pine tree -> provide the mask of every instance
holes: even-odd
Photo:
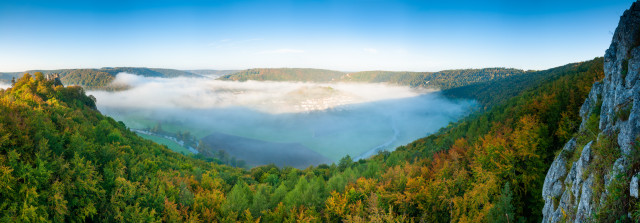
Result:
[[[511,222],[515,222],[515,215],[514,213],[515,209],[512,203],[513,197],[513,193],[511,190],[510,185],[507,181],[504,186],[500,198],[491,210],[488,217],[489,222],[504,222],[508,223]]]

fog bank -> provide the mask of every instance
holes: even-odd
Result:
[[[127,90],[115,92],[90,91],[97,99],[97,105],[100,111],[126,123],[131,128],[149,128],[161,123],[163,130],[171,132],[188,131],[200,139],[213,134],[235,136],[269,142],[299,144],[331,160],[336,161],[347,154],[353,157],[367,157],[381,150],[389,150],[430,134],[467,113],[476,104],[471,101],[452,101],[441,96],[436,90],[418,90],[405,87],[380,84],[328,84],[277,82],[241,82],[221,81],[204,78],[151,78],[122,73],[115,78],[114,84],[130,86]],[[226,147],[256,145],[255,143],[210,143]],[[265,151],[266,155],[283,156],[272,151]],[[251,151],[262,151],[268,148],[252,148]],[[213,148],[229,151],[235,148]]]
[[[125,73],[119,73],[112,84],[119,86],[130,86],[128,90],[116,92],[94,91],[90,93],[100,100],[99,105],[107,107],[124,107],[154,109],[172,108],[203,109],[237,107],[244,107],[268,113],[294,113],[330,109],[345,105],[375,101],[401,98],[414,97],[424,93],[404,87],[375,84],[326,84],[279,82],[263,82],[253,81],[241,82],[223,81],[204,78],[162,78],[146,77]]]
[[[11,87],[11,84],[9,83],[4,82],[0,81],[0,89],[6,89]]]

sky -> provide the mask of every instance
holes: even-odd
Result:
[[[33,69],[90,68],[128,66],[185,69],[239,69],[273,67],[319,68],[346,71],[379,70],[412,71],[435,71],[449,69],[500,67],[540,70],[602,56],[609,45],[620,16],[631,4],[633,0],[581,0],[561,1],[553,0],[427,1],[338,0],[286,1],[273,0],[265,1],[168,1],[164,0],[142,1],[60,1],[4,0],[0,3],[0,72],[21,71]]]

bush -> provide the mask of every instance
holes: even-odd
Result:
[[[622,106],[624,107],[618,109],[618,111],[616,111],[616,118],[622,121],[627,121],[630,115],[632,107],[632,103],[631,105],[630,103],[625,106]]]

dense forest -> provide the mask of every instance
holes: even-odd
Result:
[[[573,63],[551,69],[532,72],[527,72],[521,75],[513,75],[499,79],[488,81],[475,83],[458,87],[451,88],[443,91],[444,95],[450,98],[473,99],[477,101],[486,108],[504,103],[511,98],[521,93],[524,89],[528,89],[546,80],[555,79],[566,74],[573,71],[584,72],[592,68],[581,63]],[[596,63],[603,63],[603,57],[593,58]]]
[[[260,69],[250,69],[223,76],[219,79],[224,80],[245,81],[249,80],[268,81],[289,81],[312,82],[347,82],[370,83],[384,83],[408,86],[413,87],[425,87],[441,89],[448,89],[465,86],[476,83],[481,83],[493,80],[498,80],[512,76],[519,76],[528,73],[521,70],[505,68],[468,69],[452,70],[447,70],[436,72],[404,72],[382,71],[364,71],[351,73],[328,70],[296,68],[264,68]]]
[[[92,69],[71,69],[49,70],[43,70],[27,71],[27,73],[32,73],[39,72],[45,74],[51,74],[56,73],[60,75],[62,82],[66,85],[77,85],[82,86],[88,89],[98,89],[105,88],[115,77],[119,73],[124,72],[149,77],[168,77],[168,78],[181,76],[192,77],[198,76],[198,75],[190,72],[172,69],[150,68],[124,67],[106,67],[108,68]],[[15,78],[19,78],[24,72],[14,72],[12,73],[0,73],[0,79],[10,80]]]
[[[299,68],[254,68],[256,69],[251,69],[240,71],[236,73],[225,75],[218,79],[224,80],[245,81],[249,80],[268,81],[288,81],[311,82],[329,82],[337,79],[343,76],[344,72],[328,70],[321,69]]]
[[[433,72],[400,72],[378,71],[367,71],[351,73],[343,77],[341,81],[377,83],[386,83],[416,87],[427,87],[441,89],[449,89],[469,85],[475,83],[481,83],[493,80],[499,80],[507,77],[516,76],[527,73],[521,70],[508,68],[486,68],[482,69],[470,69],[448,70]]]
[[[452,89],[490,81],[498,81],[508,77],[516,77],[531,73],[516,69],[498,68],[448,70],[436,72],[403,72],[381,71],[366,71],[351,73],[330,70],[299,68],[259,68],[240,71],[228,70],[199,70],[185,71],[169,69],[124,67],[117,67],[113,68],[85,69],[37,70],[26,72],[31,73],[40,72],[46,74],[58,73],[64,85],[78,85],[88,89],[103,89],[112,90],[119,86],[109,86],[117,74],[123,72],[149,77],[163,77],[167,78],[178,77],[199,77],[203,75],[210,75],[221,80],[248,81],[246,80],[270,81],[330,82],[386,83],[414,87],[425,87],[441,89]],[[0,73],[0,78],[8,81],[21,76],[23,72],[15,72],[11,73]]]
[[[603,77],[602,58],[546,71],[554,74],[526,88],[520,88],[517,95],[447,127],[435,134],[398,148],[393,152],[384,152],[365,160],[354,161],[346,156],[336,164],[311,167],[303,170],[292,168],[279,168],[273,165],[261,166],[246,170],[213,163],[175,153],[164,147],[135,135],[122,123],[100,114],[95,108],[95,98],[86,95],[81,87],[55,86],[44,78],[42,73],[26,74],[15,82],[12,88],[0,91],[0,185],[0,222],[96,221],[119,222],[187,221],[192,222],[336,222],[395,222],[402,221],[449,222],[491,222],[540,221],[543,202],[540,193],[546,171],[554,155],[568,139],[574,135],[580,122],[578,112],[593,83]],[[513,91],[496,91],[491,97],[508,97]]]

